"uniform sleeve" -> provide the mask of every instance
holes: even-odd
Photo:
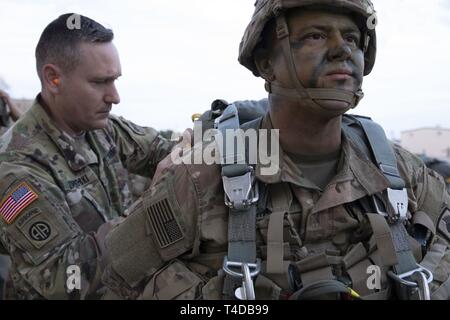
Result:
[[[430,286],[432,299],[450,300],[450,196],[446,189],[446,184],[443,178],[431,169],[427,168],[422,160],[396,145],[395,149],[399,160],[399,169],[406,182],[408,191],[410,211],[415,213],[412,218],[412,224],[419,224],[427,229],[431,237],[428,242],[427,249],[423,259],[420,264],[432,271],[434,279]]]
[[[2,244],[11,256],[13,266],[11,270],[11,277],[14,283],[16,297],[26,299],[80,299],[97,297],[102,269],[102,254],[98,235],[94,233],[88,234],[84,233],[73,219],[68,205],[61,191],[54,183],[50,175],[39,168],[24,164],[19,165],[3,162],[0,166],[0,237]]]
[[[435,233],[424,259],[421,263],[433,272],[434,279],[431,285],[432,299],[446,300],[450,300],[450,206],[450,196],[446,189],[446,185],[442,177],[432,170],[427,168],[423,168],[422,176],[419,180],[418,187],[418,211],[427,213],[430,217],[435,227]]]
[[[121,117],[111,115],[111,129],[123,164],[130,172],[147,177],[152,177],[155,172],[157,164],[166,156],[169,154],[174,144],[161,136],[156,130],[152,128],[139,126]]]
[[[109,256],[109,264],[103,278],[104,282],[109,290],[106,298],[117,297],[128,299],[142,298],[142,291],[145,299],[171,299],[178,294],[188,291],[199,284],[198,277],[192,273],[179,263],[180,259],[188,259],[197,253],[199,242],[199,225],[202,202],[198,189],[199,183],[197,176],[188,170],[188,166],[182,164],[176,165],[172,164],[169,156],[159,164],[157,173],[152,181],[152,185],[132,207],[129,216],[109,233],[106,242],[107,249]],[[176,284],[171,284],[173,291],[166,288],[160,292],[158,288],[158,283],[173,282],[166,277],[174,276],[174,272],[178,273]]]

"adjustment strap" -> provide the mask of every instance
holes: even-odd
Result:
[[[284,218],[286,214],[288,214],[293,198],[289,186],[285,183],[271,185],[272,208],[272,212],[270,215],[267,239],[267,273],[272,274],[281,274],[285,272],[284,261]]]
[[[345,102],[351,105],[351,108],[355,108],[364,95],[361,89],[356,94],[350,91],[334,89],[316,88],[309,88],[304,90],[308,96],[307,98],[313,100],[333,100]],[[301,99],[299,96],[298,89],[291,89],[285,88],[266,82],[265,87],[267,92],[270,93],[275,94],[294,99]],[[324,108],[323,105],[319,107]]]
[[[276,18],[276,30],[278,39],[280,40],[283,53],[286,63],[288,63],[288,71],[291,79],[294,83],[296,88],[295,89],[297,92],[297,98],[306,99],[310,99],[310,97],[298,78],[296,70],[296,67],[292,53],[289,37],[289,31],[286,19],[284,14],[282,14]]]

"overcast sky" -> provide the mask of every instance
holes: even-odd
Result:
[[[113,112],[140,124],[162,129],[174,129],[180,131],[192,125],[190,117],[193,113],[207,110],[214,99],[221,98],[228,100],[259,99],[266,96],[261,79],[255,77],[237,62],[238,45],[253,11],[254,0],[131,0],[127,1],[103,0],[52,1],[48,0],[0,0],[0,76],[8,84],[10,94],[16,98],[34,98],[41,88],[35,71],[34,50],[41,33],[47,24],[61,14],[68,12],[76,12],[90,17],[113,29],[115,34],[115,43],[120,53],[123,75],[117,83],[122,102],[113,108]],[[377,28],[378,44],[378,55],[374,70],[365,80],[363,88],[366,96],[354,112],[369,116],[383,125],[389,137],[399,137],[400,131],[419,127],[450,126],[450,0],[373,0],[380,21]]]

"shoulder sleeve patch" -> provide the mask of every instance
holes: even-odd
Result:
[[[39,198],[36,192],[25,182],[22,182],[17,186],[1,201],[0,208],[0,215],[7,224],[11,224],[19,214],[33,202]]]
[[[155,188],[147,190],[143,195],[144,209],[146,213],[147,227],[148,232],[152,237],[162,259],[165,261],[175,258],[185,253],[193,248],[193,240],[195,225],[193,225],[188,216],[182,211],[178,202],[174,194],[172,183],[168,181],[172,179],[164,179]]]
[[[26,221],[22,225],[18,226],[18,228],[33,246],[37,249],[41,249],[44,245],[52,240],[58,236],[58,231],[54,224],[47,218],[42,216],[39,208],[35,209],[37,216]]]
[[[151,204],[148,209],[148,213],[149,221],[158,244],[161,249],[165,248],[175,243],[184,238],[183,233],[177,220],[174,215],[174,213],[171,205],[167,198],[164,198],[160,200]]]
[[[78,235],[80,231],[79,227],[73,219],[67,206],[60,202],[60,198],[54,190],[48,190],[52,185],[48,184],[46,180],[37,178],[30,173],[22,175],[21,172],[3,175],[1,182],[2,201],[0,207],[0,233],[2,237],[2,241],[11,256],[19,257],[34,266],[38,265]]]
[[[446,208],[441,215],[438,221],[437,227],[439,232],[449,241],[450,241],[450,209]]]

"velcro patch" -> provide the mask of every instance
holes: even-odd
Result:
[[[450,240],[450,210],[447,208],[446,208],[439,218],[437,226],[438,230],[446,237],[449,242]]]
[[[36,249],[40,249],[47,243],[54,239],[59,234],[54,224],[45,217],[40,214],[30,219],[25,223],[18,228],[28,240]]]
[[[178,222],[175,217],[171,206],[168,200],[165,198],[151,205],[147,210],[151,227],[152,227],[154,235],[161,249],[169,246],[175,243],[184,238],[184,235]]]
[[[27,207],[34,201],[38,199],[38,196],[26,182],[22,182],[1,202],[0,207],[0,215],[7,224],[11,224],[18,215]]]

